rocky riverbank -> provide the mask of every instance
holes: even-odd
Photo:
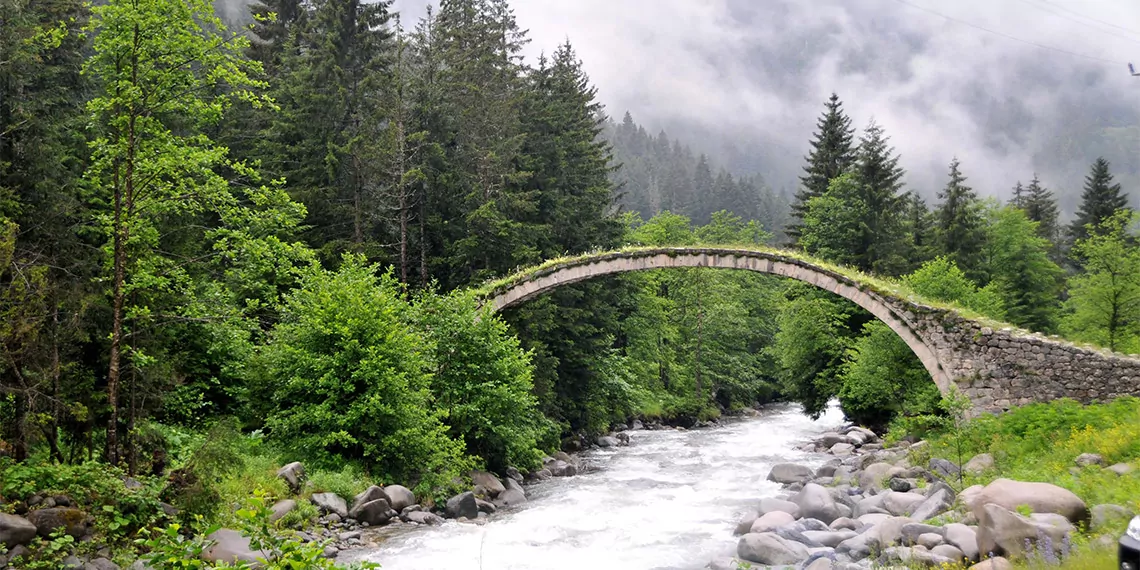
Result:
[[[808,451],[825,452],[836,457],[817,469],[794,464],[774,465],[767,478],[784,486],[781,494],[759,501],[756,511],[737,524],[737,559],[715,560],[708,567],[715,570],[735,570],[742,561],[754,564],[810,570],[853,570],[902,563],[912,566],[976,568],[982,570],[1011,568],[1007,556],[1031,556],[1053,561],[1068,554],[1074,533],[1081,524],[1094,528],[1113,517],[1131,516],[1123,506],[1099,505],[1090,508],[1072,492],[1048,483],[997,479],[984,486],[976,485],[957,492],[955,486],[963,469],[980,474],[992,467],[994,458],[981,454],[960,466],[945,458],[932,457],[924,465],[912,465],[912,459],[925,456],[925,442],[903,443],[885,449],[877,435],[861,427],[848,427],[835,433],[827,433],[803,448]],[[1077,462],[1096,462],[1098,457],[1081,456]]]

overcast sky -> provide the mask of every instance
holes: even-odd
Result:
[[[512,3],[520,26],[530,30],[528,56],[550,51],[567,38],[575,46],[609,113],[619,119],[626,110],[648,128],[680,133],[720,155],[737,169],[764,170],[776,184],[793,179],[824,100],[832,90],[837,91],[860,128],[872,117],[886,128],[910,173],[909,181],[929,195],[942,185],[947,162],[957,154],[976,188],[987,194],[1003,192],[1018,178],[1028,179],[1035,170],[1066,195],[1077,192],[1091,155],[1109,154],[1127,187],[1140,181],[1140,78],[1127,74],[1126,61],[1140,62],[1140,0],[703,0],[516,0]],[[423,13],[426,0],[395,0],[408,27]],[[1079,57],[1023,43],[1029,42],[1087,56]],[[930,13],[922,8],[990,30],[986,31]]]

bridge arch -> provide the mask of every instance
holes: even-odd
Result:
[[[946,394],[954,381],[949,364],[941,360],[937,345],[921,335],[914,311],[908,310],[909,302],[890,298],[867,285],[831,269],[784,254],[759,250],[689,247],[649,248],[602,253],[545,265],[536,270],[526,271],[492,285],[484,297],[493,311],[500,311],[511,308],[559,287],[605,275],[668,268],[708,268],[742,270],[785,277],[807,283],[840,296],[864,308],[900,336],[923,364],[942,393]]]

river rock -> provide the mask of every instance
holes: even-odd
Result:
[[[861,531],[866,525],[856,520],[846,517],[845,517],[834,520],[828,527],[832,530],[851,530],[857,532]]]
[[[829,448],[829,453],[838,457],[846,457],[852,455],[855,451],[855,446],[849,443],[840,442],[842,443],[837,443]]]
[[[782,527],[791,525],[795,523],[795,518],[791,515],[785,512],[779,511],[772,511],[761,516],[754,521],[750,528],[750,533],[760,533],[769,532]]]
[[[432,513],[423,511],[412,511],[401,516],[407,521],[423,525],[435,526],[443,524],[444,520],[438,516]]]
[[[1028,506],[1033,513],[1054,513],[1063,515],[1070,521],[1075,523],[1088,520],[1089,510],[1083,501],[1069,490],[1048,483],[1032,482],[1022,482],[1001,478],[992,482],[970,498],[969,506],[979,521],[984,520],[983,509],[986,504],[993,504],[1012,511],[1023,505]]]
[[[1048,537],[1057,548],[1061,547],[1065,536],[1074,529],[1065,518],[1063,526],[1055,524],[1059,521],[1046,521],[1028,518],[994,503],[987,503],[982,506],[977,538],[979,551],[999,555],[1009,554],[1018,555],[1023,554],[1026,543],[1036,544],[1041,537]]]
[[[838,530],[836,531],[805,531],[802,533],[805,537],[814,542],[827,547],[836,548],[839,544],[858,535],[853,530]]]
[[[741,537],[738,543],[737,552],[738,557],[750,562],[769,565],[793,565],[807,559],[810,554],[806,546],[783,538],[773,533],[749,533]]]
[[[1012,563],[1004,557],[994,557],[981,562],[970,567],[969,570],[1014,570]]]
[[[900,532],[900,544],[907,546],[912,546],[916,544],[920,544],[919,539],[923,534],[936,534],[941,537],[944,533],[943,528],[916,522],[903,525]]]
[[[250,546],[250,539],[235,530],[222,528],[207,536],[207,539],[215,543],[201,555],[202,559],[213,563],[224,562],[228,564],[233,564],[242,562],[251,564],[255,567],[261,567],[258,558],[269,558],[270,554],[265,551],[253,551]]]
[[[292,499],[286,499],[275,502],[271,509],[270,522],[275,522],[281,519],[291,512],[296,509],[297,505],[296,501]]]
[[[10,514],[0,513],[0,545],[5,546],[9,550],[18,545],[22,545],[27,544],[33,540],[37,533],[37,528],[35,524],[22,517]]]
[[[814,518],[828,524],[840,517],[840,511],[830,493],[826,488],[810,482],[794,497],[793,502],[799,506],[800,515],[805,518]]]
[[[910,516],[917,520],[923,521],[928,520],[949,510],[953,505],[953,497],[949,495],[947,491],[943,489],[939,489],[932,495],[926,498],[919,504],[912,509]]]
[[[883,489],[883,484],[889,481],[891,475],[902,472],[903,470],[889,463],[872,463],[864,468],[862,472],[859,476],[859,485],[862,489],[866,490],[870,489],[879,490]]]
[[[971,527],[958,523],[953,523],[944,526],[944,535],[947,544],[954,546],[963,552],[964,556],[971,561],[975,561],[979,560],[979,552],[976,532]]]
[[[478,495],[485,496],[493,499],[500,493],[505,490],[503,483],[494,475],[490,473],[482,471],[473,471],[470,473],[474,486],[474,492]]]
[[[98,557],[84,563],[81,570],[120,570],[119,566],[110,560],[104,557]]]
[[[854,560],[859,560],[867,557],[871,554],[870,532],[864,532],[842,542],[835,549],[836,553],[847,556]]]
[[[767,481],[772,481],[783,484],[806,483],[812,479],[813,473],[811,469],[802,465],[787,463],[781,463],[773,466],[767,477]]]
[[[832,560],[821,557],[805,565],[803,570],[833,570],[835,567]]]
[[[1131,517],[1131,512],[1123,506],[1111,504],[1103,504],[1092,507],[1091,514],[1090,530],[1099,530],[1121,519],[1126,519]]]
[[[796,522],[795,527],[796,528],[801,531],[830,531],[830,526],[817,519],[811,518],[805,518]]]
[[[578,471],[577,467],[573,464],[562,460],[556,460],[546,467],[553,477],[568,477],[577,475]]]
[[[752,525],[759,517],[759,513],[748,513],[741,518],[734,530],[734,535],[739,536],[751,532]]]
[[[387,499],[379,498],[355,506],[350,512],[350,517],[361,523],[366,523],[372,526],[377,526],[385,524],[392,518],[395,512],[391,507]]]
[[[599,447],[604,448],[608,448],[615,447],[619,446],[620,442],[616,437],[610,436],[603,436],[597,438],[596,442]]]
[[[944,478],[957,478],[961,470],[956,464],[948,460],[940,458],[931,458],[929,464],[929,468],[931,472],[935,473]]]
[[[496,512],[497,508],[492,502],[486,501],[482,499],[476,498],[476,505],[479,512],[488,514],[492,514]]]
[[[398,511],[402,511],[409,506],[416,504],[416,498],[413,492],[401,485],[389,485],[384,488],[384,493],[388,499],[392,509]]]
[[[972,458],[963,466],[963,470],[967,473],[977,475],[981,474],[989,470],[994,468],[995,462],[993,456],[987,453],[983,453],[977,455]]]
[[[27,521],[34,525],[39,536],[47,538],[58,529],[63,528],[67,534],[77,539],[81,538],[87,534],[89,521],[87,515],[78,509],[67,507],[53,507],[31,511],[27,515]]]
[[[776,511],[784,512],[789,514],[794,518],[799,518],[801,513],[800,506],[793,502],[774,498],[765,498],[761,500],[758,512],[760,515]]]
[[[303,466],[300,462],[292,462],[280,468],[277,472],[277,477],[283,479],[293,493],[299,492],[305,479],[305,472]]]
[[[917,493],[901,493],[890,491],[883,494],[882,507],[894,516],[905,516],[909,514],[912,509],[926,500],[926,497]]]
[[[520,490],[510,488],[499,494],[493,502],[496,507],[505,508],[521,505],[526,503],[527,499],[524,493]]]
[[[1077,467],[1101,466],[1105,465],[1105,461],[1102,455],[1089,453],[1085,453],[1078,456],[1075,460]]]
[[[870,514],[890,514],[887,510],[883,508],[883,502],[886,495],[875,495],[863,499],[858,502],[853,512],[854,518],[860,518],[865,515]]]
[[[474,519],[478,517],[479,511],[475,496],[472,492],[465,492],[448,499],[446,506],[446,513],[449,518],[461,518]]]
[[[337,514],[341,519],[348,517],[348,509],[345,500],[334,493],[328,492],[324,493],[317,493],[312,495],[310,500],[318,509],[323,514]]]
[[[929,550],[933,550],[936,547],[943,544],[944,540],[940,533],[925,533],[918,536],[916,542],[919,545]]]
[[[948,544],[941,544],[931,548],[932,553],[949,559],[957,563],[966,559],[965,555],[960,549]]]
[[[834,459],[820,466],[815,472],[815,478],[828,477],[834,477],[838,469],[843,463],[838,459]]]
[[[822,447],[826,448],[830,448],[839,443],[849,443],[849,437],[833,432],[829,432],[821,435],[817,440]]]
[[[902,530],[905,525],[916,521],[907,517],[891,517],[884,520],[864,533],[868,535],[868,544],[875,547],[884,548],[901,543]]]
[[[383,488],[373,485],[355,496],[348,511],[351,518],[356,518],[352,513],[356,511],[360,506],[366,503],[381,499],[386,500],[390,504],[389,498]]]

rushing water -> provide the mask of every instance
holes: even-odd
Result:
[[[764,480],[773,464],[787,461],[818,466],[827,456],[796,451],[797,444],[839,425],[843,417],[833,406],[819,421],[811,421],[792,406],[769,407],[759,417],[732,421],[716,428],[687,431],[660,430],[631,432],[632,446],[588,452],[584,458],[600,466],[600,470],[571,478],[555,478],[526,488],[529,501],[524,507],[495,515],[484,525],[449,522],[442,527],[422,528],[392,537],[376,550],[354,552],[350,559],[380,562],[385,570],[511,570],[694,569],[703,568],[713,558],[734,556],[736,542],[731,533],[739,517],[760,498],[777,493],[779,486]]]

